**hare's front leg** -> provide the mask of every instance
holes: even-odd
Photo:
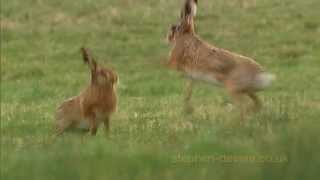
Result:
[[[88,117],[88,119],[90,127],[89,126],[90,134],[93,136],[95,136],[97,132],[98,124],[97,126],[97,121],[95,115],[92,115]]]
[[[184,100],[185,106],[185,111],[191,113],[189,112],[193,112],[194,109],[193,108],[190,102],[191,101],[193,86],[194,83],[193,80],[188,80],[186,85],[185,92],[185,96]]]

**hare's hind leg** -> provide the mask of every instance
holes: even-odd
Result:
[[[240,110],[240,118],[242,124],[244,121],[244,120],[246,109],[244,105],[244,94],[243,94],[239,92],[230,92],[230,94],[234,101],[236,105]]]
[[[241,87],[240,88],[236,82],[235,84],[232,80],[225,82],[225,87],[232,98],[237,107],[240,109],[240,117],[241,123],[243,123],[246,109],[244,105],[244,92]]]
[[[57,135],[62,135],[65,131],[66,130],[72,125],[72,121],[70,121],[63,119],[59,119],[58,121],[57,119],[56,125],[56,129],[55,127]]]
[[[193,112],[194,110],[192,106],[190,101],[191,101],[192,96],[193,84],[194,84],[193,80],[188,80],[186,84],[185,91],[184,104],[185,102],[185,111],[189,113]]]
[[[262,107],[262,104],[260,100],[257,95],[253,92],[250,92],[246,94],[251,98],[251,99],[254,103],[254,107],[252,108],[254,112],[255,112],[259,111]]]
[[[62,133],[73,125],[74,121],[75,120],[79,118],[81,113],[80,112],[79,101],[78,97],[73,97],[63,102],[58,108],[55,115],[56,123],[56,131],[58,135],[61,135]]]

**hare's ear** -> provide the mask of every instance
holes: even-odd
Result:
[[[88,64],[91,70],[92,71],[96,71],[97,65],[96,61],[94,60],[92,56],[90,56],[89,52],[86,48],[82,47],[81,50],[84,62]]]
[[[183,8],[182,8],[180,16],[181,20],[183,20],[187,16],[191,15],[192,17],[196,16],[197,9],[197,5],[198,1],[196,0],[185,0],[185,2]]]
[[[183,25],[184,32],[194,32],[194,24],[193,19],[196,8],[196,2],[198,1],[192,0],[186,0],[185,5],[184,3],[184,8],[182,9],[181,16],[181,21]]]
[[[183,31],[187,33],[193,33],[194,31],[194,27],[193,16],[191,15],[187,15],[183,20],[182,22],[183,26]]]
[[[193,16],[191,15],[187,15],[185,19],[185,23],[189,26],[191,27],[189,28],[193,28],[194,24]]]
[[[88,64],[90,68],[91,72],[91,83],[96,83],[97,81],[97,64],[95,60],[94,60],[92,56],[91,57],[87,49],[83,47],[82,46],[81,50],[84,62]]]

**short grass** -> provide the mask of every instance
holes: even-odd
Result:
[[[12,0],[1,2],[1,179],[6,180],[17,179],[47,180],[66,179],[93,180],[118,179],[249,179],[318,179],[320,163],[319,143],[320,117],[320,0],[255,0],[242,0],[248,3],[242,5],[240,0],[200,0],[197,20],[197,32],[206,40],[216,45],[254,58],[267,69],[277,75],[277,80],[270,89],[260,94],[265,107],[260,113],[248,115],[245,125],[239,125],[239,115],[237,109],[230,105],[231,101],[223,90],[201,83],[197,85],[192,102],[195,107],[194,114],[185,114],[182,107],[184,80],[178,73],[170,71],[163,66],[168,54],[169,48],[164,39],[170,23],[176,23],[182,1],[147,0],[69,0]],[[100,62],[115,69],[120,76],[119,95],[119,110],[112,118],[112,129],[110,138],[106,138],[101,128],[96,138],[77,134],[67,134],[59,138],[54,138],[52,128],[54,120],[53,116],[57,105],[65,99],[78,93],[88,82],[88,68],[82,63],[79,48],[84,45],[91,49]]]

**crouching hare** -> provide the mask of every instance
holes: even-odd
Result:
[[[172,68],[181,72],[187,76],[190,80],[186,89],[187,95],[186,93],[185,102],[188,108],[190,109],[189,103],[192,93],[193,80],[204,81],[213,84],[223,86],[239,106],[241,113],[241,119],[243,119],[243,97],[248,96],[254,103],[255,109],[259,109],[261,106],[261,102],[255,92],[263,90],[270,85],[275,76],[268,73],[257,63],[252,59],[211,45],[204,41],[195,33],[193,21],[192,4],[188,3],[185,7],[185,14],[181,19],[179,24],[171,26],[167,38],[172,47],[169,57],[168,65]]]
[[[83,48],[81,50],[84,61],[90,67],[91,73],[91,81],[87,88],[83,91],[77,96],[71,98],[65,101],[57,108],[56,115],[56,129],[58,134],[62,134],[65,130],[70,129],[81,129],[86,131],[90,131],[90,135],[96,135],[97,130],[99,125],[102,123],[104,124],[107,135],[109,131],[110,115],[115,112],[117,104],[116,85],[117,85],[118,77],[116,73],[110,69],[98,65],[91,55],[87,52],[89,51]]]

